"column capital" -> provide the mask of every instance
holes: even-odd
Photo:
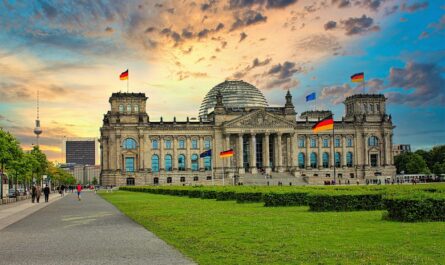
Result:
[[[270,132],[265,132],[264,135],[266,136],[270,136]]]
[[[277,136],[281,137],[283,133],[281,132],[277,132],[277,134],[276,132]]]
[[[256,136],[256,133],[255,132],[251,132],[250,134],[252,137]]]

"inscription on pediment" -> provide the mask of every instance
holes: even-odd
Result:
[[[262,112],[256,114],[249,117],[246,117],[235,122],[231,123],[228,124],[229,127],[291,127],[292,125],[285,121],[283,121],[266,113]]]

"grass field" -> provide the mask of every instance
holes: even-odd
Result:
[[[263,207],[263,203],[239,204],[233,201],[221,201],[134,192],[119,191],[114,193],[101,193],[100,195],[113,204],[121,211],[176,248],[199,264],[373,264],[445,264],[445,222],[433,222],[405,223],[382,220],[382,211],[332,212],[309,212],[307,207]]]

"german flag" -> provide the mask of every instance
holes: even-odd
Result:
[[[334,121],[332,115],[331,115],[326,118],[322,120],[315,124],[312,128],[313,132],[316,133],[327,130],[332,130],[334,125]]]
[[[120,80],[128,80],[128,68],[127,70],[121,73],[120,76]]]
[[[351,76],[351,81],[354,82],[363,82],[364,80],[364,74],[362,71],[361,73],[357,73]]]
[[[231,157],[235,154],[234,153],[233,149],[229,149],[229,150],[221,152],[220,153],[220,158]]]

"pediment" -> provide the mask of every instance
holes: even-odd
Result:
[[[272,114],[267,112],[263,110],[257,110],[247,115],[239,117],[233,120],[227,122],[224,126],[226,128],[263,128],[267,127],[282,128],[294,128],[295,124],[277,115]]]

